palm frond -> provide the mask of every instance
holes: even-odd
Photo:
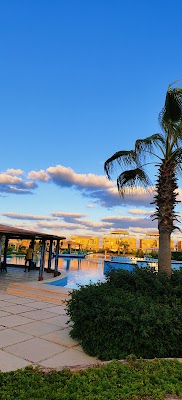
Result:
[[[119,151],[115,153],[115,154],[105,161],[104,166],[104,170],[106,173],[109,179],[111,179],[111,176],[114,170],[115,161],[120,167],[125,167],[129,165],[136,165],[137,160],[135,151],[131,150],[129,151]]]
[[[182,163],[182,147],[177,148],[176,151],[175,149],[171,155],[170,160],[176,164],[178,164]]]
[[[182,120],[179,125],[175,124],[174,124],[172,128],[173,130],[172,148],[171,146],[172,150],[174,146],[179,147],[182,143]]]
[[[141,186],[145,188],[146,188],[149,186],[151,186],[151,182],[149,178],[143,169],[139,168],[135,168],[135,169],[128,170],[121,173],[117,179],[117,184],[118,190],[121,196],[123,197],[125,192],[125,189],[129,187],[132,188],[136,187],[137,186]]]
[[[157,133],[158,134],[154,134],[144,139],[140,139],[136,140],[135,145],[135,151],[138,155],[142,153],[144,154],[146,152],[151,153],[149,154],[154,155],[155,149],[156,147],[160,149],[163,154],[164,154],[163,148],[165,145],[165,140],[163,136],[161,134]]]
[[[171,86],[169,86],[166,95],[165,103],[164,107],[159,115],[159,122],[162,127],[165,131],[168,130],[169,127],[171,123],[180,123],[182,120],[182,88],[177,88],[171,89]]]
[[[174,166],[175,164],[175,170],[177,173],[181,173],[182,171],[182,147],[178,147],[177,149],[173,151],[170,157],[169,161],[173,163]]]

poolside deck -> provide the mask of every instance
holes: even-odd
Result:
[[[13,283],[27,283],[34,282],[38,281],[38,273],[39,275],[38,269],[32,270],[29,271],[31,272],[24,272],[24,265],[17,266],[12,266],[7,264],[7,273],[3,271],[4,272],[0,272],[0,290],[6,290],[9,285]],[[50,275],[45,272],[44,275],[44,280],[49,279],[50,279]]]
[[[64,302],[70,295],[68,289],[44,284],[46,281],[50,280],[50,274],[45,274],[45,280],[37,282],[38,271],[25,272],[21,269],[9,267],[7,273],[0,273],[0,370],[4,372],[23,368],[29,365],[38,365],[44,369],[81,368],[87,366],[100,364],[101,362],[96,358],[86,355],[77,341],[72,339],[69,334],[70,328]]]

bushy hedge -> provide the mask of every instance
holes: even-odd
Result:
[[[171,254],[171,258],[174,260],[181,261],[182,259],[182,251],[172,251]]]
[[[81,286],[79,290],[73,290],[72,297],[67,303],[67,312],[72,323],[71,337],[78,339],[85,352],[102,360],[120,359],[125,358],[130,354],[134,354],[138,357],[146,358],[165,357],[182,357],[182,270],[174,272],[170,281],[165,274],[158,274],[148,269],[137,268],[132,272],[121,270],[113,270],[108,273],[106,283],[91,284],[86,286]]]

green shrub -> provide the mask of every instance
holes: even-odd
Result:
[[[157,300],[163,303],[173,301],[173,297],[175,296],[175,300],[179,299],[180,301],[182,298],[182,269],[178,270],[174,270],[170,281],[165,273],[161,273],[159,274],[150,268],[140,268],[136,267],[132,272],[126,270],[118,269],[111,269],[106,275],[107,283],[112,286],[116,288],[122,288],[123,290],[144,295],[150,296],[157,301]]]
[[[148,358],[161,357],[182,357],[182,284],[182,271],[175,271],[170,281],[165,274],[158,274],[154,273],[149,270],[137,268],[132,272],[122,270],[112,271],[107,274],[107,283],[92,284],[85,286],[81,286],[79,290],[72,291],[72,298],[67,303],[67,312],[73,324],[72,327],[71,336],[79,341],[85,352],[102,360],[120,359],[125,358],[130,354],[134,354],[138,357]]]
[[[174,260],[181,261],[182,259],[182,251],[172,251],[171,254],[171,258]]]

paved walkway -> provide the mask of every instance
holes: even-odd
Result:
[[[8,294],[7,290],[12,281],[19,284],[24,283],[37,287],[45,288],[49,286],[37,281],[38,277],[38,271],[23,272],[23,269],[9,268],[8,273],[0,273],[0,366],[0,370],[4,372],[23,368],[29,365],[38,365],[44,368],[61,369],[65,367],[75,367],[102,363],[97,359],[89,356],[84,353],[81,346],[69,336],[70,328],[68,322],[68,317],[66,314],[65,305],[60,300],[60,304],[56,304],[51,301],[41,301],[34,298],[17,295]],[[50,279],[50,274],[46,274],[45,278]],[[50,289],[54,287],[49,285]]]

